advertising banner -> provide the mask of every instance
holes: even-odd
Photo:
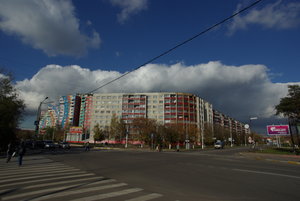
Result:
[[[71,134],[82,134],[83,132],[83,128],[81,127],[70,127],[69,132]]]
[[[267,128],[268,135],[289,135],[290,133],[289,129],[289,125],[268,125]]]

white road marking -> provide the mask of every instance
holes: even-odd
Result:
[[[102,190],[107,189],[119,187],[125,186],[128,184],[124,183],[120,183],[116,184],[112,184],[110,185],[100,186],[94,187],[74,190],[60,192],[53,194],[40,197],[35,199],[31,199],[31,201],[38,201],[50,199],[55,198],[71,195],[79,194],[89,192]],[[83,200],[82,198],[79,200]]]
[[[31,166],[20,166],[22,167],[17,166],[17,165],[16,163],[16,167],[5,167],[0,171],[3,172],[12,172],[20,170],[31,170],[36,169],[51,168],[55,168],[66,167],[66,165],[51,163],[53,164],[49,164],[45,165],[47,164],[41,165],[42,164]]]
[[[46,189],[33,191],[25,193],[20,193],[15,195],[7,196],[2,197],[2,200],[8,200],[13,199],[20,198],[28,196],[37,194],[53,192],[62,190],[78,186],[78,184],[60,187],[58,187]]]
[[[270,175],[274,176],[278,176],[291,178],[300,179],[300,177],[298,176],[289,175],[283,174],[273,173],[269,172],[257,171],[250,170],[240,169],[231,169],[235,171],[246,172],[260,174]]]
[[[49,170],[47,169],[41,170],[25,171],[27,172],[23,171],[17,172],[16,174],[12,174],[12,173],[6,176],[1,176],[1,178],[2,180],[11,178],[15,178],[17,177],[20,181],[20,175],[21,177],[34,175],[35,176],[40,175],[47,176],[47,175],[52,173],[53,175],[54,173],[57,174],[63,172],[72,172],[77,173],[75,172],[80,172],[80,169],[70,168],[62,168],[60,169]]]
[[[70,188],[76,187],[84,185],[84,186],[89,186],[93,185],[102,184],[113,182],[116,180],[111,179],[109,180],[104,180],[87,184],[81,183],[79,184],[75,184],[67,186],[58,187],[50,188],[39,190],[32,191],[24,193],[20,193],[15,195],[2,197],[2,200],[8,200],[12,199],[25,197],[28,196],[37,195],[43,193],[49,193],[64,190],[68,190]],[[82,191],[83,190],[79,190],[80,194]],[[57,193],[53,195],[56,195],[61,193]],[[44,196],[41,198],[46,197],[48,196]]]
[[[0,194],[2,194],[1,200],[8,201],[18,199],[16,200],[28,199],[37,201],[41,200],[56,199],[64,196],[77,195],[76,201],[90,201],[99,200],[116,197],[142,191],[144,190],[140,188],[132,188],[106,193],[99,193],[99,190],[112,189],[127,186],[127,183],[111,183],[117,181],[113,179],[104,179],[104,177],[96,176],[92,173],[87,173],[76,168],[42,157],[26,157],[24,161],[25,166],[18,167],[15,159],[9,163],[4,163],[0,164],[0,187],[5,189],[0,190]],[[156,193],[151,193],[146,195],[140,195],[135,198],[129,199],[126,201],[146,201],[162,197],[163,195]],[[92,192],[98,193],[97,195],[88,196],[80,198],[80,194]],[[29,191],[24,191],[28,189],[33,189]]]
[[[9,179],[0,180],[0,183],[5,183],[9,182],[22,180],[33,179],[44,178],[45,176],[47,177],[51,177],[51,176],[59,178],[61,176],[65,175],[66,173],[69,174],[74,174],[74,172],[62,172],[64,173],[55,174],[51,174],[43,175],[33,176],[21,177]],[[78,173],[87,173],[82,171],[80,172],[75,172]]]
[[[143,190],[144,189],[136,188],[130,188],[132,189],[128,189],[114,192],[102,194],[95,195],[93,196],[85,197],[77,199],[71,200],[74,201],[93,201],[103,199],[115,197],[128,194],[138,192]]]
[[[99,180],[105,178],[103,177],[90,177],[86,178],[78,179],[73,180],[75,179],[65,181],[55,182],[50,183],[38,184],[24,187],[21,189],[28,189],[37,188],[50,186],[64,184],[71,183],[80,182],[92,180]]]
[[[0,187],[6,187],[11,186],[22,185],[32,183],[43,182],[62,179],[69,179],[79,177],[94,176],[94,174],[93,173],[89,173],[77,175],[72,174],[68,176],[63,176],[52,178],[40,179],[36,180],[32,180],[20,182],[13,183],[0,185]]]
[[[142,196],[127,200],[125,201],[146,201],[154,199],[161,197],[162,197],[162,195],[157,193],[153,193],[151,194],[147,194],[149,195]]]

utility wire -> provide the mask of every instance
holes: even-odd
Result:
[[[175,46],[165,51],[159,55],[147,61],[141,65],[128,72],[127,72],[120,76],[104,84],[89,92],[88,91],[89,94],[94,92],[112,83],[133,72],[150,63],[167,54],[191,41],[200,36],[206,33],[222,24],[226,22],[245,11],[253,7],[257,4],[264,0],[257,0],[257,1],[238,11],[232,15],[211,26],[203,31],[178,44]]]

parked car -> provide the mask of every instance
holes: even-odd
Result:
[[[34,142],[34,146],[35,150],[37,148],[44,148],[45,147],[45,143],[43,141],[39,140]]]
[[[220,141],[216,141],[218,142],[215,142],[214,147],[216,149],[223,149],[224,147],[224,142]]]
[[[29,139],[25,141],[25,144],[26,148],[33,149],[34,147],[34,141],[33,140],[29,140]]]
[[[44,143],[44,148],[49,149],[55,149],[55,145],[53,141],[51,140],[45,140]]]
[[[59,142],[59,144],[58,144],[60,148],[66,149],[70,149],[71,148],[69,143],[67,142]]]

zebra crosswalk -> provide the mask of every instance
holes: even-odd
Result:
[[[24,166],[18,167],[16,161],[12,161],[6,164],[4,159],[0,159],[0,200],[7,201],[18,201],[22,200],[27,201],[40,201],[45,200],[52,201],[57,200],[72,201],[116,200],[136,201],[159,200],[163,198],[161,194],[150,192],[138,187],[133,187],[126,183],[120,182],[111,178],[106,178],[102,176],[98,176],[93,173],[84,171],[52,160],[42,156],[26,156],[24,159]]]

